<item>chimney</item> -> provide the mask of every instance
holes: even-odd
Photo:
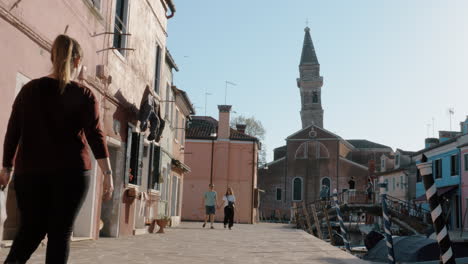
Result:
[[[242,132],[240,133],[245,133],[246,127],[248,125],[244,124],[236,124],[236,127],[237,131]]]
[[[437,138],[426,138],[425,141],[425,148],[426,148],[436,145],[440,143],[440,140]]]
[[[229,139],[230,137],[230,111],[232,107],[231,105],[218,105],[219,113],[218,135],[218,139]]]

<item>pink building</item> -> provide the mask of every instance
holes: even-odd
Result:
[[[180,220],[181,184],[186,168],[183,163],[183,144],[179,139],[183,133],[185,121],[193,110],[184,92],[172,87],[173,69],[178,70],[166,47],[168,21],[175,13],[173,0],[153,0],[141,1],[119,0],[52,0],[32,1],[0,0],[0,59],[0,143],[3,141],[12,103],[22,86],[30,80],[49,74],[51,70],[50,53],[52,43],[56,36],[64,33],[78,40],[84,51],[83,63],[86,68],[81,74],[79,80],[93,91],[100,103],[101,117],[111,157],[115,190],[112,201],[101,203],[102,193],[101,174],[94,159],[90,188],[73,230],[74,236],[96,239],[100,236],[114,237],[145,233],[147,221],[157,217],[170,216],[175,224]],[[143,96],[148,89],[159,106],[159,114],[166,124],[161,141],[148,140],[148,131],[141,131],[138,116]],[[4,239],[13,239],[18,223],[13,182],[9,187],[7,206],[8,218],[5,224]],[[141,210],[147,203],[152,210]],[[103,230],[99,229],[101,222],[105,224]],[[130,168],[133,172],[130,178]]]
[[[211,117],[194,117],[187,131],[185,163],[191,168],[191,172],[186,175],[184,182],[184,187],[182,213],[182,220],[200,221],[204,219],[203,195],[208,189],[208,184],[213,183],[218,194],[218,205],[228,186],[233,188],[237,200],[236,204],[238,213],[235,217],[235,221],[239,220],[242,223],[255,223],[257,218],[258,199],[257,182],[257,161],[259,144],[258,139],[245,134],[245,126],[238,125],[237,130],[230,128],[230,105],[219,105],[219,122]],[[217,210],[215,221],[222,221],[225,213],[221,210]]]

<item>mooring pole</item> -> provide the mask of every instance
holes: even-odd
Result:
[[[386,189],[387,185],[388,184],[383,181],[383,177],[381,177],[381,180],[379,184],[380,188],[381,199],[382,207],[382,213],[384,220],[384,227],[386,242],[386,243],[388,251],[387,257],[388,255],[388,263],[391,264],[396,264],[395,257],[393,246],[393,242],[391,230],[391,223],[388,212],[387,202],[387,198]]]
[[[439,245],[440,251],[441,260],[443,264],[455,264],[455,258],[452,249],[452,244],[449,235],[441,205],[440,205],[436,187],[432,173],[432,162],[427,162],[427,158],[424,154],[420,164],[416,164],[423,178],[424,185],[426,193],[426,198],[429,203],[433,225],[437,235],[437,240]]]
[[[340,208],[338,200],[337,193],[334,193],[333,196],[334,202],[338,220],[339,220],[340,228],[341,233],[345,247],[348,252],[351,252],[350,245],[348,240],[347,235],[344,224],[342,216],[340,210]]]

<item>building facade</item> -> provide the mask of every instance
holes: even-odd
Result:
[[[378,178],[378,182],[382,182],[386,183],[386,194],[393,197],[407,202],[412,201],[415,197],[416,193],[415,189],[416,185],[416,166],[410,157],[416,152],[405,151],[398,148],[393,157],[392,162],[388,162],[389,158],[385,155],[382,155],[381,162],[381,172],[377,174]]]
[[[208,189],[208,184],[213,183],[218,196],[218,205],[220,205],[227,188],[231,186],[236,197],[236,212],[235,221],[252,224],[257,221],[258,196],[257,181],[257,169],[259,142],[257,138],[245,134],[245,126],[238,126],[236,130],[230,127],[230,105],[219,105],[219,120],[209,117],[194,116],[187,131],[185,148],[186,154],[185,159],[186,163],[191,169],[184,181],[184,202],[182,208],[182,220],[201,221],[205,216],[205,210],[203,200],[203,195]],[[215,217],[216,221],[222,221],[224,216],[223,210],[218,210]]]
[[[464,229],[468,229],[468,144],[463,144],[459,146],[460,150],[461,164],[461,195],[462,199],[461,200],[461,208],[462,226]]]
[[[424,149],[419,151],[412,156],[416,164],[420,163],[423,155],[427,156],[428,162],[432,162],[433,175],[437,189],[438,194],[441,199],[442,208],[447,217],[449,229],[457,229],[461,227],[462,219],[462,209],[463,193],[462,182],[461,153],[461,147],[468,142],[468,136],[465,134],[446,140],[441,140],[441,143],[430,145]],[[424,208],[428,209],[428,205],[425,196],[425,190],[422,177],[418,171],[416,186],[416,202],[422,203]]]
[[[1,64],[3,74],[0,78],[0,84],[2,88],[0,125],[0,140],[4,137],[7,120],[15,96],[26,82],[51,73],[50,54],[52,42],[58,34],[66,34],[78,40],[84,50],[83,67],[78,80],[91,89],[98,99],[101,109],[101,121],[107,137],[115,186],[114,196],[111,201],[102,203],[101,174],[94,159],[90,189],[77,219],[73,236],[95,238],[101,236],[124,236],[145,232],[147,222],[161,215],[180,216],[176,211],[180,208],[181,194],[177,191],[187,168],[183,168],[183,153],[176,137],[182,130],[182,121],[188,119],[193,110],[189,100],[177,100],[172,81],[173,70],[178,68],[166,48],[167,28],[168,20],[174,15],[175,7],[172,0],[154,0],[140,1],[118,0],[114,1],[104,0],[46,0],[39,2],[0,0],[0,15],[3,36],[0,40],[2,47],[0,55],[5,63]],[[153,109],[160,118],[159,129],[163,133],[156,139],[149,137],[149,129],[141,129],[141,109],[150,94],[155,105]],[[13,181],[9,188],[8,199],[8,218],[5,224],[4,239],[12,239],[18,223]],[[44,18],[43,14],[53,14]],[[162,122],[167,124],[163,129]]]
[[[392,153],[392,149],[386,146],[366,140],[346,140],[324,128],[323,123],[323,117],[324,113],[321,101],[323,78],[320,74],[320,67],[308,26],[305,30],[304,40],[299,67],[300,77],[296,81],[301,93],[301,111],[302,129],[286,138],[286,145],[274,149],[274,160],[259,170],[259,188],[263,190],[261,194],[260,208],[262,217],[289,218],[290,210],[294,203],[303,202],[311,202],[319,199],[320,191],[323,185],[328,186],[329,196],[335,191],[342,193],[350,188],[349,182],[353,177],[355,184],[355,190],[364,191],[370,175],[368,165],[370,161],[375,161],[383,155]]]

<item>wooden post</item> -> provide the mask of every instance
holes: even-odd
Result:
[[[329,219],[328,210],[328,209],[325,205],[323,209],[323,210],[325,217],[328,229],[329,237],[330,237],[330,241],[331,245],[335,245],[332,229],[331,224]]]
[[[304,200],[302,204],[303,208],[303,212],[305,219],[306,217],[306,222],[307,228],[310,234],[313,234],[313,231],[310,219],[310,216],[309,216]]]
[[[321,223],[319,222],[316,209],[315,204],[311,204],[311,207],[314,219],[317,232],[319,238],[323,240],[323,235],[321,229]]]

